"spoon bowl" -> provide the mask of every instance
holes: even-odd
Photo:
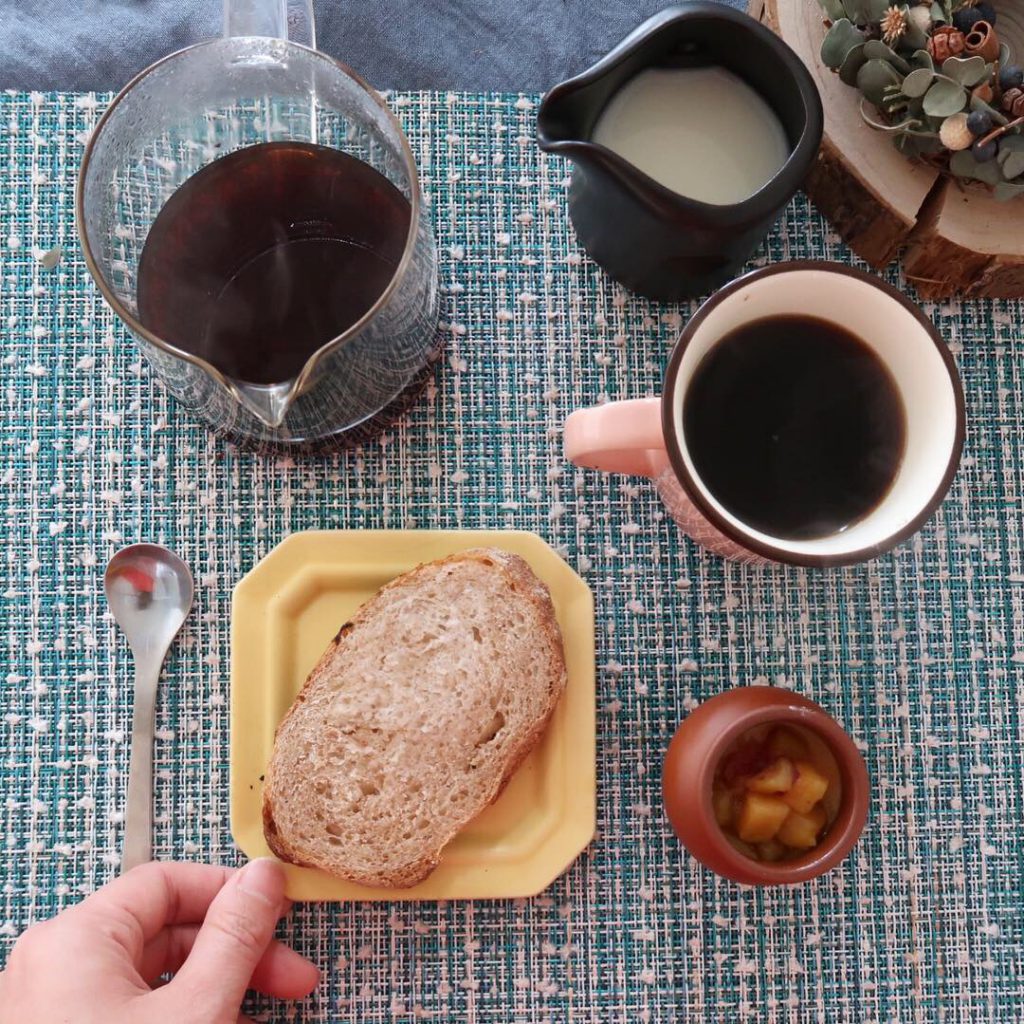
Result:
[[[129,546],[117,552],[107,565],[104,581],[105,594],[114,618],[126,636],[135,661],[135,688],[133,712],[131,756],[125,818],[125,832],[122,871],[151,859],[152,805],[152,760],[155,704],[160,670],[169,646],[185,620],[193,602],[194,582],[190,570],[180,558],[161,545],[143,543]]]
[[[190,570],[178,556],[163,546],[145,543],[139,543],[123,548],[114,555],[107,565],[104,582],[105,592],[113,616],[125,634],[134,654],[157,650],[163,653],[184,622],[193,601],[194,583]]]

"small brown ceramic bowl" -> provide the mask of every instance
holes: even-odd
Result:
[[[766,686],[748,686],[726,691],[701,704],[679,725],[666,754],[663,776],[663,789],[666,811],[676,834],[694,857],[718,874],[738,882],[755,885],[776,885],[800,883],[829,871],[847,856],[860,836],[867,818],[870,784],[865,762],[849,736],[819,705],[793,692]],[[730,843],[716,821],[712,804],[712,787],[720,760],[736,739],[755,726],[767,723],[798,725],[814,733],[830,748],[839,769],[841,786],[840,806],[832,825],[815,848],[800,856],[783,862],[767,863],[747,857]]]

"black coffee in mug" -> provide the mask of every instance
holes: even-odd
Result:
[[[870,346],[845,328],[820,318],[799,315],[770,316],[740,325],[717,342],[698,364],[683,398],[683,429],[694,468],[710,493],[732,514],[749,526],[773,537],[795,540],[819,538],[845,530],[871,512],[885,497],[897,475],[904,453],[907,427],[903,401],[892,375]]]

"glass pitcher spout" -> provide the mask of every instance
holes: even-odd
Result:
[[[274,430],[281,428],[295,397],[297,389],[297,379],[285,382],[267,385],[259,385],[236,381],[229,382],[228,387],[240,403],[245,407],[265,425]]]

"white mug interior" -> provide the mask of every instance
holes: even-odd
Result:
[[[958,437],[960,412],[957,387],[930,331],[907,306],[877,285],[859,276],[825,269],[797,268],[750,279],[712,306],[692,334],[672,383],[672,414],[678,448],[692,482],[705,502],[740,536],[797,558],[840,558],[845,554],[887,547],[923,512],[946,482]],[[744,323],[770,316],[795,314],[813,316],[841,325],[869,345],[890,372],[902,398],[906,419],[906,442],[903,460],[888,493],[872,511],[840,532],[809,539],[782,539],[752,528],[721,505],[696,473],[683,430],[683,398],[700,361],[719,340]]]

